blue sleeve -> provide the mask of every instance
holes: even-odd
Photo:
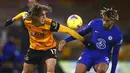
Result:
[[[111,73],[115,73],[118,61],[118,55],[120,48],[122,44],[122,40],[123,42],[122,38],[122,36],[115,44],[113,49],[112,58],[112,64]]]
[[[87,26],[77,32],[82,36],[84,36],[89,33],[92,32],[92,29],[95,22],[94,21],[94,20],[90,22],[89,23]],[[69,41],[75,40],[75,38],[71,36],[70,36],[66,38],[65,39],[66,42],[71,42]]]

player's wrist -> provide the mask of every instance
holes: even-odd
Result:
[[[91,41],[87,39],[85,39],[83,43],[87,48],[88,46],[88,49],[94,49],[92,50],[96,49],[96,45]]]
[[[11,18],[7,20],[5,24],[5,27],[11,25],[13,22],[12,18]]]
[[[69,39],[64,39],[64,40],[66,43],[70,41]]]
[[[85,40],[84,37],[81,41],[82,42],[86,41]]]
[[[84,39],[82,43],[84,44],[88,44],[90,41],[86,39]]]

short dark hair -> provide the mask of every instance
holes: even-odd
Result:
[[[105,8],[105,6],[103,10],[101,10],[101,15],[115,20],[119,20],[119,15],[117,11],[118,10],[113,9],[112,7],[110,8]]]

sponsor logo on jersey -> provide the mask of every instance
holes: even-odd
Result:
[[[95,33],[101,33],[99,31],[95,30]]]
[[[98,41],[96,44],[97,48],[101,49],[105,49],[106,47],[106,42],[103,38],[99,38],[97,39]]]

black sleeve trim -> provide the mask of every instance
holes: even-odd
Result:
[[[54,21],[52,21],[50,29],[50,31],[55,32],[57,32],[59,30],[60,24]]]

